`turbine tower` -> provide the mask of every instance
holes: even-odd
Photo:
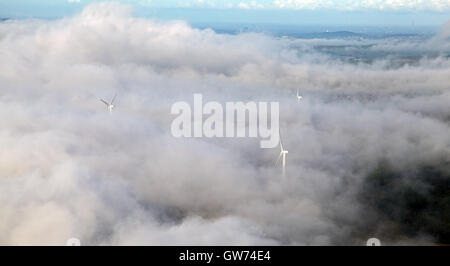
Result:
[[[283,148],[283,142],[282,144],[281,133],[280,136],[280,153],[278,158],[275,164],[277,165],[281,158],[281,162],[283,175],[285,174],[286,158],[288,151]]]
[[[114,102],[116,98],[117,94],[115,94],[115,95],[111,101],[110,103],[109,103],[102,99],[100,99],[107,107],[110,113],[112,113],[112,111],[114,107]]]
[[[303,96],[299,94],[299,90],[297,90],[297,100],[299,104],[303,98]]]

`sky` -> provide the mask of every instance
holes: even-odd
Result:
[[[119,0],[116,2],[129,3],[141,6],[149,6],[163,8],[185,7],[218,8],[231,8],[254,9],[319,9],[323,8],[345,10],[361,10],[365,9],[384,10],[432,10],[441,11],[450,9],[450,1],[446,0],[258,0],[260,1],[252,0],[183,0]],[[61,4],[83,5],[98,1],[92,0],[29,0],[7,1],[3,0],[2,2],[14,2],[14,5],[21,5],[24,3],[34,3],[38,5],[44,5],[53,4],[58,1]]]
[[[229,1],[221,0],[189,0],[185,1],[175,0],[117,0],[120,2],[134,6],[137,14],[141,16],[151,17],[151,16],[163,19],[181,19],[190,22],[221,23],[219,22],[298,24],[370,25],[442,25],[450,16],[450,0],[345,0],[341,1],[333,0],[263,0],[259,1],[251,0],[233,0]],[[87,5],[93,2],[102,2],[93,0],[20,0],[14,1],[0,0],[0,16],[10,18],[36,17],[43,18],[55,18],[72,15],[79,12]]]

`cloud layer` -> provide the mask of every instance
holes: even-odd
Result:
[[[385,0],[239,0],[226,1],[224,0],[195,0],[178,2],[180,1],[162,1],[154,0],[150,2],[142,1],[141,3],[145,5],[172,7],[176,6],[180,7],[196,7],[219,8],[233,8],[256,9],[292,9],[296,10],[301,9],[310,9],[308,10],[321,9],[350,10],[427,10],[444,11],[450,9],[450,0]]]
[[[336,0],[328,1],[330,0],[273,0],[273,5],[280,8],[301,9],[311,9],[324,8],[328,9],[351,10],[373,9],[378,10],[410,10],[414,9],[419,10],[448,10],[450,7],[450,1],[446,0],[426,0],[428,1],[417,0],[347,0],[342,1]]]
[[[450,0],[360,0],[191,0],[187,1],[165,0],[138,1],[128,0],[121,1],[129,4],[136,3],[141,6],[166,7],[185,7],[218,8],[232,8],[255,9],[292,9],[296,10],[301,9],[326,9],[349,10],[423,10],[445,11],[450,9]],[[70,3],[84,3],[80,0],[66,0]],[[89,0],[83,2],[90,3],[95,1]]]
[[[377,44],[369,49],[394,50],[400,44],[412,51],[433,51],[436,56],[419,58],[413,63],[392,67],[393,58],[380,59],[368,64],[352,64],[313,50],[317,43],[340,41],[278,39],[258,34],[221,35],[209,30],[197,30],[180,21],[162,22],[132,17],[130,8],[117,4],[92,4],[77,16],[54,21],[29,20],[9,21],[0,24],[0,104],[0,144],[0,244],[64,244],[68,238],[77,237],[85,244],[241,244],[289,244],[296,245],[360,244],[377,233],[391,232],[385,228],[404,228],[398,220],[387,218],[360,196],[367,186],[366,179],[380,167],[380,162],[389,162],[395,170],[405,175],[420,166],[434,167],[446,174],[450,161],[450,111],[448,104],[450,97],[450,63],[446,51],[448,44],[448,23],[441,36],[416,44],[388,41]],[[192,93],[202,93],[205,101],[280,101],[283,138],[289,151],[287,174],[283,179],[279,168],[272,166],[279,150],[261,150],[257,139],[174,139],[170,133],[170,106],[177,101],[192,101]],[[426,233],[415,235],[406,232],[385,236],[390,243],[436,242],[436,236]],[[111,97],[118,93],[117,107],[111,116],[98,99]],[[296,88],[301,88],[306,100],[299,106],[295,98]]]

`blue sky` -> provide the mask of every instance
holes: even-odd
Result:
[[[126,3],[135,6],[136,14],[144,16],[154,16],[165,19],[183,19],[193,22],[231,22],[260,23],[315,24],[364,25],[441,25],[450,19],[450,0],[263,0],[257,1],[251,0],[120,0],[116,2]],[[79,12],[85,5],[101,1],[89,0],[0,0],[0,17],[46,17],[50,18],[66,16]]]

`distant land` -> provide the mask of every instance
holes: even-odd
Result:
[[[192,26],[201,29],[211,29],[218,33],[225,34],[238,34],[244,32],[252,32],[261,33],[277,37],[287,37],[308,39],[312,39],[316,38],[321,39],[350,38],[370,38],[374,39],[385,38],[427,36],[431,36],[435,34],[437,29],[436,27],[387,27],[365,26],[340,26],[318,25],[291,25],[269,24],[262,24],[254,23],[250,24],[242,23],[193,23]]]

